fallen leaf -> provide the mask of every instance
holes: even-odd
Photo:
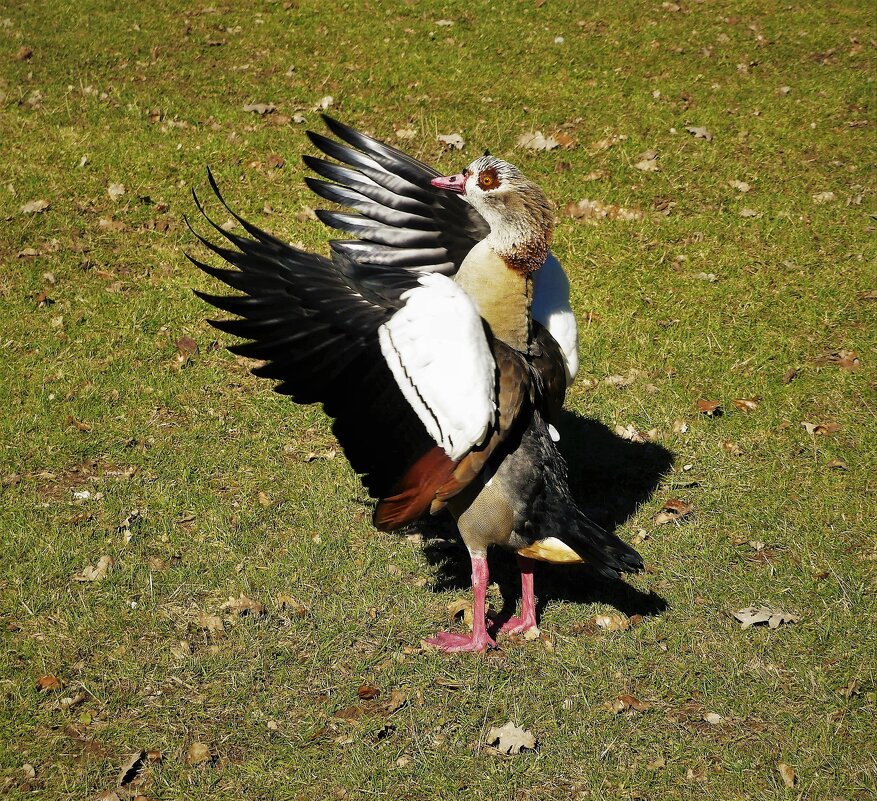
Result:
[[[782,378],[782,384],[788,384],[796,378],[798,374],[798,368],[789,368],[784,374]]]
[[[297,617],[304,618],[308,613],[308,607],[289,594],[281,594],[276,595],[276,604],[281,611],[292,611]]]
[[[687,421],[678,418],[673,420],[672,429],[671,429],[674,434],[682,434],[687,433],[689,427]]]
[[[616,614],[598,615],[594,617],[594,622],[598,627],[608,631],[622,631],[626,630],[630,627],[631,623],[629,619]]]
[[[700,399],[697,403],[698,412],[707,416],[721,416],[722,412],[720,401],[715,401]]]
[[[656,515],[654,519],[655,525],[660,525],[684,519],[693,512],[693,505],[674,498],[667,500],[662,508]]]
[[[706,141],[712,141],[712,134],[704,127],[690,126],[686,126],[685,129],[696,138],[703,139]]]
[[[642,701],[633,695],[627,694],[622,694],[612,701],[604,703],[604,706],[615,714],[631,710],[642,713],[650,708],[650,704]]]
[[[777,765],[777,769],[786,788],[793,788],[797,781],[797,777],[793,768],[784,762],[782,762]]]
[[[21,61],[25,61],[30,59],[33,55],[33,49],[28,46],[24,45],[19,48],[16,54],[16,59]]]
[[[130,754],[121,767],[117,779],[117,786],[124,786],[133,782],[146,764],[147,758],[147,753],[144,749]]]
[[[417,130],[409,127],[409,128],[396,129],[395,133],[396,137],[403,140],[409,140],[414,139],[417,135]]]
[[[877,301],[877,289],[872,290],[868,290],[857,293],[857,299],[864,301]]]
[[[577,140],[572,136],[564,132],[559,132],[554,135],[554,139],[558,142],[559,146],[567,150],[574,149],[577,145]]]
[[[733,400],[733,405],[741,411],[749,413],[756,410],[758,406],[759,398],[751,398],[749,399],[739,399]]]
[[[659,168],[657,161],[659,155],[656,150],[648,150],[636,156],[636,160],[633,166],[637,169],[646,172],[656,172]]]
[[[560,143],[553,136],[545,137],[540,130],[534,132],[526,133],[519,136],[516,141],[517,146],[526,149],[538,151],[545,151],[552,150],[559,147]]]
[[[286,163],[284,158],[278,155],[274,154],[270,154],[267,159],[267,164],[269,168],[274,169],[282,169]]]
[[[641,210],[625,208],[616,204],[605,204],[598,200],[583,199],[577,202],[571,202],[566,205],[565,212],[569,217],[578,220],[595,221],[603,219],[628,221],[643,219],[645,215]]]
[[[256,114],[260,116],[273,113],[276,111],[276,106],[272,103],[251,103],[243,106],[244,111]]]
[[[201,742],[193,742],[188,749],[186,760],[188,765],[193,766],[212,762],[213,758],[210,747],[206,744]]]
[[[510,721],[500,728],[493,727],[489,730],[486,740],[486,744],[494,747],[503,754],[511,755],[520,753],[522,749],[534,750],[536,746],[536,739],[530,731],[517,726]]]
[[[748,193],[751,188],[749,184],[745,182],[736,180],[729,181],[729,185],[733,188],[742,193]]]
[[[394,688],[380,705],[380,709],[385,715],[390,716],[408,704],[408,697],[404,691]]]
[[[757,211],[750,208],[744,207],[739,212],[740,216],[744,218],[760,218],[763,214]]]
[[[173,657],[177,659],[187,659],[193,652],[193,647],[187,640],[179,640],[176,644],[171,646],[170,652]]]
[[[822,191],[824,192],[819,192],[812,195],[813,201],[818,204],[823,204],[831,202],[835,200],[837,195],[832,191]]]
[[[703,719],[708,723],[712,725],[717,725],[723,722],[724,718],[720,715],[716,713],[712,712],[708,712],[703,715]]]
[[[453,133],[449,134],[439,134],[436,139],[448,146],[448,149],[462,150],[465,146],[465,142],[461,135],[457,133]]]
[[[242,592],[238,598],[231,597],[219,608],[230,612],[239,616],[250,615],[257,617],[264,615],[264,606],[260,603],[251,599]]]
[[[442,27],[449,27],[454,25],[454,21],[447,19],[441,19],[436,21],[435,25]]]
[[[743,452],[741,447],[736,443],[732,441],[725,440],[721,442],[721,446],[724,451],[734,456],[740,456]]]
[[[767,623],[770,628],[775,629],[785,623],[795,623],[800,621],[800,617],[796,615],[788,613],[768,607],[756,607],[752,606],[738,610],[732,613],[735,619],[742,624],[744,630],[756,625]]]
[[[206,630],[213,636],[218,637],[224,635],[225,629],[222,619],[218,616],[204,613],[197,618],[197,622],[198,626]]]
[[[319,101],[317,105],[315,110],[320,110],[325,111],[334,104],[334,98],[330,95],[326,95]]]
[[[37,679],[36,684],[36,688],[41,692],[55,691],[60,690],[62,686],[59,680],[56,676],[49,674],[51,675],[44,675]]]
[[[110,198],[115,201],[122,197],[126,191],[124,185],[119,183],[111,183],[108,187],[107,192]]]
[[[823,436],[827,436],[838,431],[841,428],[839,424],[835,422],[829,422],[817,424],[806,422],[802,422],[802,425],[808,433],[812,436],[817,434]]]
[[[473,622],[473,613],[471,600],[463,598],[453,601],[447,605],[447,609],[452,619],[460,617],[466,627],[471,627]]]
[[[337,449],[332,448],[322,453],[312,452],[308,453],[304,460],[308,463],[319,460],[333,460],[337,455]]]
[[[361,700],[373,700],[380,694],[381,690],[371,684],[362,684],[358,690],[358,695]]]
[[[29,214],[42,213],[46,211],[50,208],[50,204],[47,200],[39,199],[26,202],[21,208],[20,211],[25,214]]]
[[[101,581],[106,578],[113,565],[113,561],[110,556],[105,555],[100,557],[95,566],[86,566],[81,572],[74,575],[73,577],[76,581],[85,582]]]
[[[844,460],[840,459],[833,459],[827,463],[826,467],[830,469],[847,470],[848,468],[847,464]]]
[[[844,350],[838,350],[825,353],[813,359],[813,364],[822,365],[833,364],[842,369],[849,370],[858,370],[861,366],[861,362],[856,352]]]

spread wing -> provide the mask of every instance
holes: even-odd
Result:
[[[356,264],[398,267],[431,272],[454,273],[475,244],[489,234],[489,227],[483,218],[457,195],[432,187],[429,180],[440,175],[437,171],[399,150],[324,115],[323,120],[339,142],[313,132],[307,134],[318,150],[341,164],[310,156],[304,156],[304,163],[322,178],[305,178],[308,185],[319,197],[355,210],[355,214],[323,210],[317,211],[318,217],[328,226],[355,236],[355,240],[335,240],[330,243],[335,252],[345,255]]]
[[[199,268],[240,293],[235,295],[196,294],[239,319],[210,321],[217,328],[249,341],[230,347],[234,353],[265,361],[253,374],[279,381],[278,390],[300,403],[320,402],[334,421],[332,430],[371,495],[379,500],[374,519],[381,528],[396,528],[421,516],[438,499],[438,507],[479,473],[468,468],[462,481],[454,476],[460,464],[473,464],[473,454],[488,454],[499,444],[521,406],[509,406],[509,370],[494,358],[495,348],[472,301],[452,280],[440,274],[423,275],[402,268],[354,264],[346,254],[336,250],[330,259],[299,250],[264,232],[230,211],[245,229],[247,236],[224,231],[211,220],[195,197],[200,212],[226,242],[219,245],[195,233],[201,242],[229,265],[219,269],[188,256]],[[526,374],[516,392],[526,392]],[[210,185],[224,204],[211,174]],[[497,401],[507,414],[500,419]]]
[[[356,213],[318,210],[316,215],[329,226],[358,238],[350,240],[334,240],[330,242],[333,251],[349,259],[353,270],[359,265],[368,270],[380,266],[424,272],[455,273],[470,250],[490,232],[484,218],[458,195],[431,187],[430,180],[439,175],[434,169],[395,148],[324,115],[324,122],[340,142],[310,131],[308,137],[322,153],[334,161],[304,155],[303,161],[322,178],[307,177],[305,182],[319,197],[351,209]],[[545,263],[536,273],[534,282],[533,315],[559,343],[565,359],[567,381],[571,382],[578,370],[577,325],[569,303],[569,282],[558,260],[550,254]]]

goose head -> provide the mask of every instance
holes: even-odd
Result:
[[[554,219],[549,201],[540,187],[525,177],[515,165],[486,154],[472,161],[462,172],[452,176],[433,178],[431,185],[458,194],[478,212],[489,225],[488,244],[516,271],[527,274],[536,270],[547,258],[554,227]]]

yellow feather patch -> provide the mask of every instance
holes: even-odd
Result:
[[[580,563],[584,561],[577,553],[556,537],[550,537],[543,540],[539,540],[528,546],[517,551],[518,555],[533,559],[556,563]]]

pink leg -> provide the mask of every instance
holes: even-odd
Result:
[[[430,639],[425,640],[426,643],[446,652],[452,652],[473,651],[482,652],[489,647],[493,648],[497,645],[487,632],[485,616],[486,610],[486,593],[489,580],[488,566],[486,557],[472,554],[471,558],[472,566],[473,605],[473,629],[471,635],[464,635],[445,632],[440,632]]]
[[[522,633],[537,626],[535,607],[535,603],[533,579],[533,560],[519,556],[518,562],[521,573],[522,597],[522,608],[520,617],[512,617],[500,626],[499,633],[513,634]]]

